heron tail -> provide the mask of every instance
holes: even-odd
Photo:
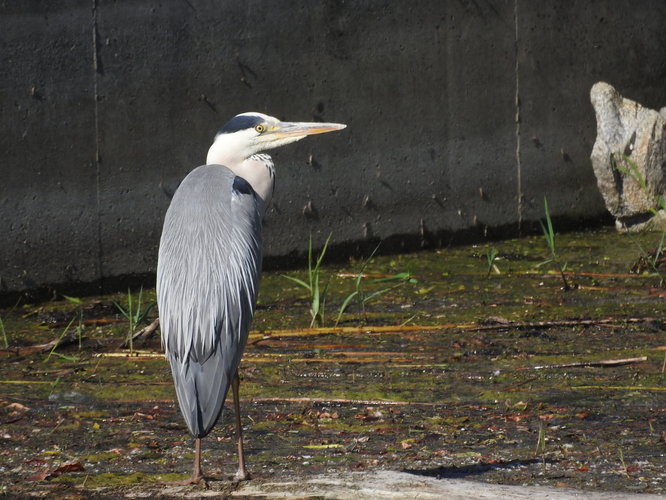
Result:
[[[230,370],[229,362],[225,363],[219,350],[202,362],[195,360],[191,357],[184,363],[172,355],[168,356],[176,389],[177,396],[180,408],[190,433],[196,438],[205,437],[216,423],[222,412],[224,403],[232,380],[236,370]]]

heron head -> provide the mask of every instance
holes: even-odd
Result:
[[[284,122],[270,116],[256,112],[248,112],[237,115],[228,122],[219,130],[209,151],[207,163],[224,163],[217,158],[229,158],[241,161],[259,152],[279,147],[299,140],[309,135],[319,134],[342,129],[347,125],[335,123],[305,122]]]

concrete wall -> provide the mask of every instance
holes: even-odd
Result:
[[[191,168],[202,163],[214,132],[234,114],[255,109],[284,119],[340,121],[350,125],[344,132],[311,138],[273,153],[279,174],[275,202],[265,222],[265,255],[273,259],[304,250],[311,231],[320,244],[331,231],[336,245],[374,238],[440,244],[463,232],[504,234],[543,216],[542,199],[547,195],[553,215],[587,222],[606,213],[588,159],[595,136],[594,114],[587,96],[594,81],[606,80],[629,97],[656,108],[666,104],[666,3],[661,0],[627,1],[414,0],[325,0],[226,1],[192,0],[158,2],[136,0],[0,1],[0,150],[2,154],[0,185],[0,293],[91,283],[111,286],[119,276],[153,274],[167,195]]]

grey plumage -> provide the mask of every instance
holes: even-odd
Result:
[[[176,192],[166,215],[159,253],[157,280],[157,291],[164,348],[171,367],[180,407],[190,432],[195,437],[203,437],[209,433],[219,417],[232,379],[236,372],[247,338],[256,301],[261,268],[261,218],[264,204],[248,183],[222,165],[209,165],[196,168],[183,181]]]

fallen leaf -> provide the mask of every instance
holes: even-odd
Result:
[[[29,408],[17,402],[7,404],[6,408],[10,410],[17,411],[25,411],[29,410]]]
[[[317,414],[317,418],[322,419],[335,419],[339,418],[339,414],[336,412],[332,413],[332,414],[328,412],[322,412]]]
[[[48,479],[54,478],[64,473],[69,472],[76,472],[85,470],[83,466],[80,462],[69,462],[62,465],[51,471],[47,469],[27,478],[28,481],[40,481]]]
[[[369,421],[374,421],[383,419],[383,414],[380,410],[376,410],[372,407],[368,407],[364,412],[356,415],[355,418],[360,420]]]
[[[31,465],[46,465],[48,462],[42,459],[38,458],[34,458],[34,459],[25,460],[25,463]]]
[[[408,439],[400,442],[402,449],[409,449],[413,447],[413,441],[414,440]]]
[[[85,470],[81,462],[68,462],[57,468],[51,473],[51,476],[54,477],[63,473],[68,472],[72,472],[83,471]]]
[[[49,475],[49,471],[48,470],[44,470],[26,478],[27,481],[40,481],[45,480],[48,475]]]
[[[135,412],[133,416],[137,417],[141,417],[146,419],[153,420],[155,416],[139,412]]]

